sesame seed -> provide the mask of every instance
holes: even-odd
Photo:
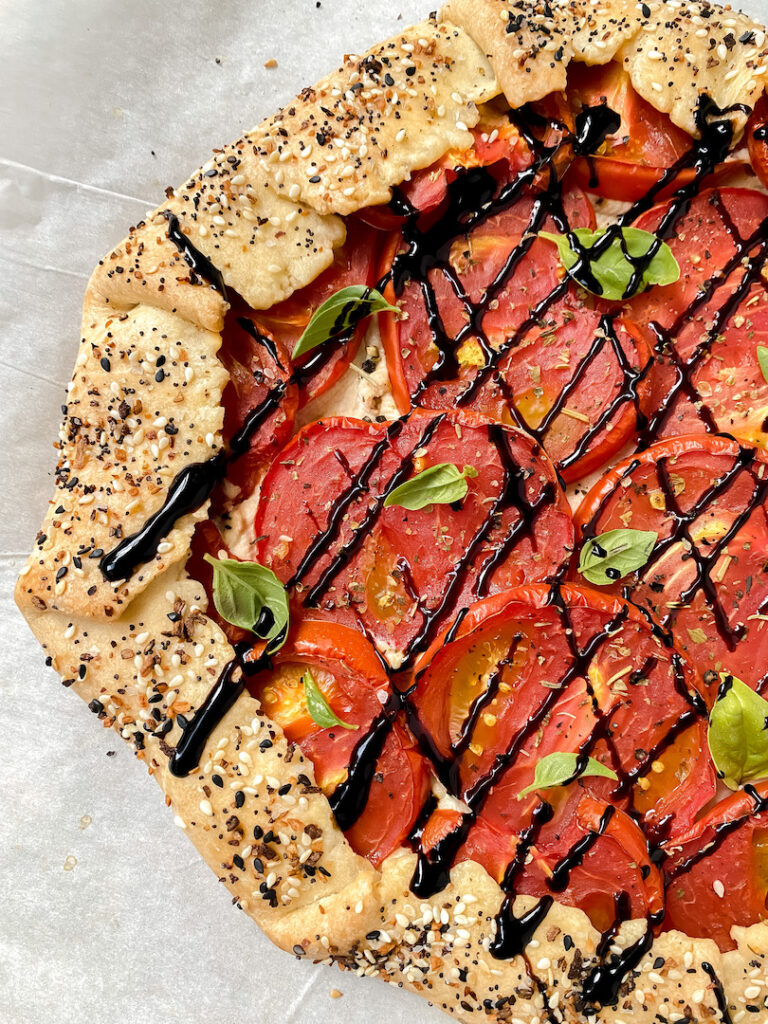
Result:
[[[725,890],[723,882],[717,879],[713,883],[713,889],[716,894],[719,898],[723,898],[725,894]]]

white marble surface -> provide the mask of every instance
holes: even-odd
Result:
[[[0,0],[0,424],[3,491],[0,518],[0,733],[5,751],[0,819],[0,1020],[6,1024],[172,1024],[246,1024],[339,1024],[350,1021],[433,1024],[444,1018],[413,995],[296,961],[273,948],[249,920],[231,907],[230,899],[171,820],[154,782],[111,732],[101,730],[80,702],[58,684],[12,603],[11,588],[45,510],[55,458],[51,447],[77,341],[82,292],[93,264],[164,192],[202,162],[212,146],[232,140],[334,66],[340,54],[370,45],[430,10],[429,0],[187,0],[183,3],[142,0]],[[768,17],[768,0],[751,0],[749,10]]]

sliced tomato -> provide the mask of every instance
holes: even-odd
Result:
[[[287,738],[298,743],[306,756],[313,762],[317,783],[329,797],[346,776],[355,748],[382,710],[388,694],[388,679],[371,645],[358,632],[332,623],[304,622],[291,634],[288,642],[273,658],[274,671],[250,678],[248,685],[271,719],[281,726]],[[401,843],[413,827],[428,790],[428,767],[403,725],[397,721],[386,738],[363,813],[345,834],[355,850],[377,866]],[[309,672],[336,716],[356,729],[322,728],[310,716],[304,694],[303,675]]]
[[[768,343],[768,297],[760,271],[760,259],[765,259],[768,195],[749,189],[721,189],[700,193],[678,221],[668,242],[681,268],[680,278],[675,284],[654,288],[636,297],[628,305],[629,315],[638,323],[651,325],[648,335],[658,350],[649,407],[666,411],[654,421],[653,437],[657,438],[699,432],[727,432],[748,443],[767,444],[768,385],[759,366],[757,348]],[[653,232],[670,206],[662,203],[640,218],[635,226]],[[754,237],[754,243],[744,251],[738,248],[739,240]],[[748,255],[757,259],[753,264],[743,258]]]
[[[607,593],[627,595],[673,633],[677,645],[704,677],[710,704],[715,698],[719,672],[728,671],[758,689],[764,685],[768,663],[768,504],[766,486],[768,461],[762,453],[751,454],[727,438],[701,435],[670,439],[618,464],[589,491],[575,514],[580,537],[589,538],[614,529],[655,531],[659,538],[650,559],[643,568],[603,588]]]
[[[569,556],[573,534],[570,510],[550,464],[529,436],[469,413],[415,411],[409,418],[385,425],[334,417],[307,425],[277,457],[264,481],[254,526],[257,543],[253,556],[292,586],[295,617],[326,617],[362,628],[389,657],[411,657],[481,593],[493,593],[524,582],[550,579]],[[426,468],[442,463],[473,467],[478,474],[468,480],[468,493],[460,503],[431,505],[413,512],[398,505],[383,507],[383,495]]]
[[[541,831],[531,852],[532,856],[515,885],[515,892],[541,897],[552,894],[560,902],[577,907],[586,913],[595,927],[604,932],[616,923],[617,916],[617,895],[623,894],[622,918],[662,917],[664,898],[661,874],[651,859],[646,838],[638,826],[628,815],[605,802],[580,792],[578,787],[570,787],[557,795],[555,817]],[[576,852],[587,847],[583,855]]]
[[[666,927],[714,940],[723,951],[735,948],[736,943],[730,935],[733,926],[748,926],[765,919],[768,908],[768,781],[751,787],[751,793],[743,791],[732,794],[717,804],[686,833],[666,845],[667,858],[663,866],[666,879]]]
[[[255,321],[279,340],[288,352],[292,352],[315,310],[336,291],[352,285],[373,286],[376,266],[379,259],[380,234],[355,218],[346,220],[347,236],[345,243],[335,251],[333,263],[311,283],[266,311],[252,314]],[[304,405],[310,400],[325,392],[340,378],[356,355],[361,340],[367,329],[367,322],[362,322],[348,340],[331,341],[299,358],[297,364],[297,375],[300,387],[300,405]]]
[[[606,320],[575,284],[532,321],[531,314],[562,282],[563,271],[554,245],[542,239],[524,243],[537,209],[534,197],[528,196],[452,243],[446,265],[429,272],[426,284],[408,280],[398,301],[405,316],[383,315],[380,325],[394,396],[401,412],[415,404],[432,408],[453,408],[460,404],[529,431],[539,439],[565,479],[574,480],[600,466],[632,437],[649,388],[650,350],[640,331],[628,322]],[[594,215],[583,193],[570,191],[564,200],[571,225],[592,225]],[[488,288],[494,296],[480,317],[478,333],[467,329],[470,310],[481,308]],[[402,245],[399,234],[392,236],[387,253],[389,267]],[[492,356],[496,361],[495,373],[483,371]],[[524,255],[516,262],[512,255],[522,243]],[[552,222],[537,226],[557,230]],[[506,282],[496,290],[499,278]]]
[[[218,356],[231,377],[221,397],[224,410],[224,437],[227,444],[244,425],[250,415],[261,409],[265,410],[263,421],[251,438],[248,450],[232,463],[227,472],[227,486],[217,492],[215,504],[221,508],[225,497],[228,502],[240,501],[251,494],[274,456],[291,435],[298,403],[298,389],[291,379],[291,365],[289,355],[283,344],[249,319],[239,315],[244,311],[236,307],[227,317]]]
[[[418,665],[418,685],[412,699],[420,727],[434,746],[443,781],[451,793],[470,804],[503,758],[503,772],[482,804],[482,818],[501,834],[519,834],[530,814],[530,800],[518,800],[520,793],[533,782],[536,764],[552,752],[587,753],[617,773],[618,781],[586,775],[579,783],[590,793],[635,813],[650,831],[665,834],[688,827],[701,807],[715,794],[715,775],[706,750],[706,714],[702,714],[697,674],[657,637],[643,615],[631,606],[587,588],[562,587],[558,596],[539,584],[496,595],[474,606],[450,642],[442,637],[428,666]]]
[[[672,122],[668,115],[657,110],[634,90],[629,74],[615,61],[599,67],[573,62],[569,67],[567,95],[575,116],[584,108],[604,103],[622,117],[618,131],[608,137],[595,155],[575,159],[569,178],[581,187],[610,199],[631,202],[641,198],[692,146],[691,136]],[[682,168],[665,191],[664,195],[694,180],[694,168]],[[721,181],[732,173],[742,173],[744,161],[732,160],[720,166],[714,176]]]
[[[765,128],[768,123],[768,99],[764,93],[758,101],[748,122],[745,132],[750,160],[753,169],[763,184],[768,188],[768,133]]]

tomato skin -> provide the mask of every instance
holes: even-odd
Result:
[[[686,833],[665,844],[666,860],[663,867],[667,880],[666,918],[665,927],[714,940],[723,952],[737,947],[730,934],[732,926],[747,926],[765,919],[768,906],[768,809],[756,814],[754,800],[746,793],[740,790],[720,801]],[[720,841],[717,835],[717,827],[743,817],[747,818],[743,824]],[[677,873],[686,860],[690,862],[713,842],[717,845],[686,871]],[[759,782],[753,788],[761,800],[768,798],[768,782]],[[722,883],[723,895],[718,895],[716,882]]]
[[[307,425],[278,456],[265,479],[253,529],[259,540],[253,557],[271,568],[284,583],[293,577],[317,537],[330,529],[332,535],[305,570],[292,604],[295,617],[331,618],[363,629],[382,650],[404,654],[431,613],[450,620],[456,609],[472,604],[482,567],[487,565],[487,583],[492,592],[531,580],[549,579],[568,556],[572,545],[571,512],[550,465],[528,437],[510,428],[500,428],[474,413],[448,412],[438,423],[436,414],[419,409],[406,421],[391,426],[338,417]],[[396,505],[381,508],[371,504],[404,465],[407,477],[441,461],[474,466],[478,472],[460,506],[435,505],[413,512]],[[501,490],[505,475],[497,442],[526,476],[520,482],[525,494],[524,508],[543,502],[529,533],[523,533],[510,553],[504,547],[498,564],[488,562],[523,514],[509,503],[490,519],[488,499],[502,502]],[[333,505],[345,494],[353,495],[350,482],[377,450],[382,459],[339,523],[331,519]],[[335,563],[333,582],[307,605],[307,592],[322,581],[322,574],[345,544],[353,544],[352,555]],[[441,605],[454,567],[458,576],[449,608]],[[466,571],[462,567],[471,539],[483,528]],[[354,529],[369,513],[373,518],[357,540]],[[425,448],[420,442],[430,429],[433,435]],[[417,452],[410,471],[406,468],[410,452]],[[495,442],[488,427],[499,433]]]
[[[215,506],[220,509],[224,504],[241,501],[251,494],[274,456],[291,435],[298,406],[298,389],[290,378],[291,365],[289,355],[283,344],[254,321],[252,331],[242,326],[240,319],[241,307],[237,307],[227,315],[219,357],[230,377],[222,395],[224,411],[223,438],[227,444],[247,420],[248,414],[265,402],[272,390],[282,386],[283,392],[278,404],[251,439],[249,449],[228,468],[226,494],[220,488],[215,497]],[[236,497],[232,492],[232,486],[237,488]]]
[[[355,748],[380,712],[388,694],[388,678],[371,645],[356,631],[335,623],[308,621],[293,629],[285,646],[273,658],[274,671],[249,678],[247,684],[271,718],[281,726],[288,739],[299,744],[303,752],[313,763],[317,782],[329,796],[345,776]],[[428,765],[402,722],[397,721],[387,736],[363,813],[345,833],[354,849],[377,866],[407,837],[426,798],[429,782]],[[303,695],[302,676],[308,669],[334,712],[342,721],[359,727],[355,730],[338,727],[322,728],[310,717]]]
[[[760,684],[768,663],[768,633],[759,612],[768,593],[764,561],[766,543],[764,502],[728,542],[728,557],[712,566],[711,577],[720,603],[732,627],[743,624],[745,631],[732,650],[718,629],[702,590],[697,591],[692,604],[677,608],[678,597],[695,578],[695,563],[687,555],[683,543],[673,546],[661,560],[602,589],[609,594],[617,594],[629,587],[633,602],[646,609],[657,620],[663,619],[671,602],[676,613],[671,628],[676,644],[705,679],[708,704],[715,702],[719,671],[729,671],[754,688]],[[615,528],[656,530],[662,543],[673,531],[674,517],[668,513],[659,486],[657,464],[666,463],[681,512],[691,509],[719,478],[736,466],[743,450],[730,438],[708,435],[692,435],[666,440],[618,464],[591,488],[575,513],[579,536],[603,533]],[[714,506],[702,512],[690,527],[701,551],[707,552],[746,508],[756,483],[749,473],[743,470]],[[754,472],[763,473],[768,460],[762,452],[754,455]],[[578,579],[575,554],[571,578]]]
[[[651,860],[646,839],[632,819],[620,810],[612,810],[606,802],[581,793],[578,785],[566,792],[552,822],[546,826],[537,841],[532,858],[515,887],[517,892],[540,897],[553,894],[559,902],[582,909],[599,930],[606,931],[616,919],[615,893],[623,891],[629,897],[628,916],[662,918],[664,898],[662,875]],[[581,861],[570,871],[567,887],[553,893],[548,881],[554,868],[580,841],[597,832],[603,832]]]
[[[567,618],[557,609],[548,587],[533,585],[501,593],[471,607],[451,641],[443,634],[416,667],[417,686],[412,699],[422,729],[429,735],[440,758],[446,758],[459,747],[460,757],[447,782],[453,795],[466,800],[474,788],[493,768],[497,757],[516,743],[518,754],[496,782],[481,815],[498,833],[520,834],[529,813],[528,804],[516,798],[533,781],[535,762],[553,752],[577,752],[586,743],[589,754],[619,772],[619,781],[586,776],[578,783],[595,797],[634,811],[652,833],[665,829],[665,835],[687,828],[715,792],[714,772],[706,750],[706,717],[689,714],[690,724],[678,737],[674,731],[681,714],[691,711],[687,699],[678,692],[670,651],[657,640],[642,613],[632,606],[587,587],[563,586],[559,595]],[[580,651],[613,623],[612,639],[593,652],[588,665],[588,685],[583,678],[587,664],[558,696],[556,683],[567,676],[574,659],[563,623],[570,622]],[[696,694],[702,682],[685,662],[681,663],[685,688]],[[544,724],[519,741],[521,722],[537,723],[545,711]],[[498,688],[492,700],[476,705],[492,679]],[[651,766],[650,751],[659,750]],[[470,735],[465,726],[474,717]]]
[[[745,133],[751,165],[763,185],[768,186],[768,139],[756,138],[754,133],[768,125],[768,99],[763,93],[755,106],[745,129]]]
[[[356,218],[347,218],[347,237],[343,246],[335,250],[333,263],[313,281],[267,311],[252,314],[255,320],[271,333],[291,353],[315,310],[336,291],[351,285],[372,286],[375,282],[374,274],[379,256],[381,234]],[[354,358],[368,326],[365,320],[355,331],[351,339],[343,344],[331,341],[321,348],[310,352],[299,358],[296,365],[300,368],[312,360],[320,367],[307,379],[300,378],[300,407],[304,406],[312,399],[327,391],[338,381]]]
[[[627,302],[627,315],[646,327],[649,339],[657,348],[652,387],[648,402],[650,410],[667,409],[666,415],[653,428],[654,439],[697,432],[727,432],[747,444],[767,445],[768,387],[757,360],[757,346],[768,344],[768,297],[759,278],[732,299],[748,268],[741,261],[731,226],[745,240],[768,221],[768,195],[742,187],[700,192],[677,223],[668,243],[681,268],[680,279],[673,284],[652,289]],[[660,204],[638,219],[636,227],[654,232],[669,204]],[[730,263],[734,264],[728,277],[708,294],[706,284]],[[679,362],[687,367],[686,376],[695,389],[692,394],[679,385]],[[723,320],[715,321],[723,308]]]

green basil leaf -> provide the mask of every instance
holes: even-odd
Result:
[[[283,586],[271,570],[255,562],[243,562],[232,559],[216,559],[206,553],[205,560],[213,566],[213,597],[216,610],[229,623],[255,633],[261,639],[269,641],[267,648],[268,654],[278,650],[285,642],[288,629],[289,617],[288,597]]]
[[[768,347],[762,346],[757,346],[757,355],[759,366],[765,381],[768,382]]]
[[[348,331],[365,318],[382,311],[400,312],[398,307],[389,304],[378,290],[361,285],[352,285],[335,292],[316,309],[292,352],[293,360],[331,339]]]
[[[449,463],[441,463],[429,467],[397,487],[387,497],[384,503],[385,507],[397,505],[410,510],[418,510],[430,504],[449,504],[464,498],[468,491],[467,477],[477,477],[477,470],[471,466],[466,466],[460,471],[456,465]]]
[[[359,729],[358,725],[345,723],[335,714],[316,682],[310,670],[306,669],[302,677],[303,688],[308,711],[314,722],[323,728],[340,727],[344,729],[353,731]]]
[[[736,790],[744,783],[768,777],[768,702],[740,680],[725,673],[721,673],[721,687],[709,717],[708,743],[711,756],[719,776],[729,788]]]
[[[605,251],[589,262],[589,272],[603,290],[595,293],[606,299],[618,301],[631,297],[627,292],[635,272],[634,264],[626,258],[624,250],[633,258],[643,257],[657,241],[657,237],[651,233],[638,228],[628,227],[622,229]],[[657,253],[652,258],[632,294],[636,294],[652,285],[666,285],[676,282],[680,276],[680,268],[668,244],[662,241]],[[569,274],[576,266],[581,255],[572,248],[569,236],[539,231],[540,236],[556,244],[561,262]],[[573,231],[580,245],[588,251],[604,236],[608,227],[595,230],[580,228]],[[581,279],[577,272],[571,276],[583,287],[590,291],[590,281]]]
[[[578,570],[588,582],[600,586],[611,584],[644,565],[648,561],[658,537],[657,532],[628,529],[616,529],[587,540],[581,550]]]
[[[577,777],[590,776],[600,776],[617,780],[617,774],[611,769],[590,756],[587,760],[586,765],[582,771],[578,771],[579,756],[575,753],[563,752],[553,752],[537,762],[534,775],[534,782],[519,793],[517,798],[520,799],[531,792],[542,789],[563,785],[572,781]]]

